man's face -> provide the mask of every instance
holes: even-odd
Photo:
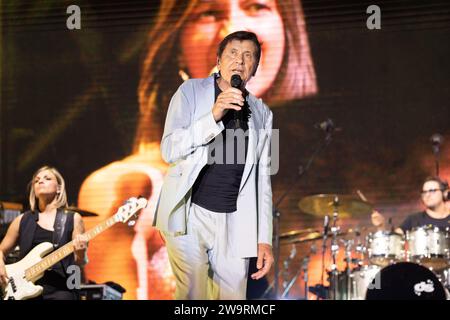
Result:
[[[225,80],[230,83],[232,75],[237,74],[240,76],[244,83],[248,82],[254,73],[257,61],[256,60],[256,54],[257,50],[256,46],[252,41],[248,40],[238,41],[240,40],[231,40],[226,46],[218,60],[218,69]]]
[[[443,192],[440,188],[440,186],[438,182],[434,181],[428,181],[423,185],[422,192],[422,200],[425,206],[430,209],[433,209],[440,205],[443,201]]]
[[[198,3],[182,30],[180,37],[181,53],[179,58],[181,62],[181,68],[192,78],[203,78],[208,76],[213,72],[217,72],[217,47],[226,35],[236,31],[243,30],[254,32],[257,36],[262,48],[261,60],[258,67],[257,76],[252,78],[246,88],[256,96],[260,97],[271,88],[280,70],[285,52],[285,31],[283,22],[275,0],[205,0]]]

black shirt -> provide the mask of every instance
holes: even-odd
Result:
[[[192,193],[192,202],[206,209],[216,212],[233,212],[237,210],[237,199],[247,156],[248,142],[248,120],[251,114],[246,98],[244,104],[242,111],[244,120],[240,128],[236,129],[236,124],[234,120],[234,112],[230,109],[222,119],[225,129],[221,133],[221,139],[212,139],[210,147],[210,152],[208,156],[208,163],[202,170],[193,186]],[[227,150],[227,146],[234,149],[234,158],[231,164],[226,162]],[[245,143],[244,158],[242,155],[241,145],[238,141],[238,135],[245,135]],[[215,100],[217,100],[218,95],[222,92],[217,83],[217,77],[215,77]],[[222,156],[218,162],[219,155],[216,155],[215,149],[222,150]],[[244,130],[239,133],[235,130]],[[234,139],[229,139],[235,134]]]
[[[450,215],[443,219],[436,219],[431,217],[424,211],[417,213],[413,214],[407,217],[401,225],[400,227],[404,232],[409,231],[414,228],[423,226],[430,225],[437,227],[443,230],[448,227],[450,227]]]
[[[36,284],[44,287],[43,296],[52,293],[58,290],[69,290],[66,283],[67,279],[60,274],[65,274],[64,268],[61,262],[58,262],[49,269],[50,270],[45,271],[44,276],[40,279],[36,281]],[[39,244],[44,242],[48,242],[52,243],[53,239],[53,233],[55,232],[43,228],[38,224],[37,224],[32,243],[33,248]]]

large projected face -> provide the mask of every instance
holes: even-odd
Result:
[[[140,111],[132,154],[119,161],[111,163],[89,175],[80,188],[78,205],[83,208],[107,216],[112,215],[120,204],[132,195],[130,187],[147,186],[141,190],[135,190],[132,194],[147,194],[150,206],[140,216],[135,228],[136,235],[124,231],[123,235],[111,234],[110,241],[94,242],[90,245],[91,256],[98,251],[102,259],[91,259],[85,274],[98,282],[114,279],[129,290],[126,298],[153,299],[167,299],[173,296],[175,280],[171,272],[166,249],[157,229],[152,227],[154,210],[167,166],[161,159],[159,147],[169,102],[177,88],[188,78],[205,78],[220,69],[222,76],[229,80],[234,71],[232,52],[222,53],[219,67],[217,56],[219,44],[229,34],[242,29],[255,33],[261,45],[261,56],[255,76],[251,77],[254,67],[243,70],[243,78],[249,78],[246,89],[272,107],[281,106],[285,102],[303,98],[317,93],[316,77],[310,50],[303,11],[300,0],[162,0],[148,34],[148,44],[142,66],[138,92]],[[119,239],[123,248],[111,247],[104,244]],[[243,65],[251,66],[252,62]]]
[[[262,96],[271,86],[280,68],[283,59],[285,44],[284,26],[275,1],[269,0],[248,1],[236,0],[223,1],[215,0],[213,1],[202,1],[193,11],[192,16],[187,22],[180,35],[181,49],[181,55],[180,59],[190,77],[195,78],[202,78],[207,76],[216,68],[217,58],[216,54],[218,44],[227,34],[240,30],[247,30],[255,33],[262,46],[262,54],[256,77],[252,78],[247,87],[249,91],[258,96]]]

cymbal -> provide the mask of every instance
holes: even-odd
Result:
[[[82,217],[89,217],[98,216],[98,214],[96,213],[85,210],[72,206],[70,207],[65,208],[65,211],[75,212],[79,213]]]
[[[318,232],[317,230],[312,228],[307,228],[309,229],[295,230],[287,232],[281,234],[279,238],[282,239],[287,239],[299,236],[300,235],[306,235],[314,232]]]
[[[319,194],[305,197],[300,200],[298,204],[299,209],[303,212],[309,214],[320,217],[324,217],[326,215],[332,216],[335,209],[337,209],[339,219],[340,218],[358,217],[371,214],[373,207],[370,203],[366,202],[355,196],[349,195],[327,194]],[[338,201],[335,203],[335,199]]]
[[[317,240],[322,238],[322,233],[315,231],[317,232],[312,232],[308,234],[301,237],[297,237],[295,238],[293,237],[289,239],[289,238],[280,239],[284,242],[283,243],[293,244],[300,243]]]
[[[297,243],[301,243],[311,241],[318,240],[323,238],[323,233],[318,231],[314,231],[310,233],[300,237],[288,237],[280,238],[283,242],[284,243],[293,244]],[[351,228],[344,231],[338,231],[337,233],[337,237],[341,237],[351,235],[360,235],[362,231],[366,231],[370,229],[370,227],[362,227],[360,228]],[[327,235],[327,238],[330,239],[333,235],[330,231]]]

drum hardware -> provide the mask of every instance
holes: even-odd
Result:
[[[310,246],[310,252],[307,256],[303,258],[301,268],[299,268],[293,278],[288,282],[287,282],[284,290],[281,296],[282,299],[286,297],[290,290],[293,286],[298,278],[301,274],[303,272],[304,289],[305,295],[303,299],[308,301],[308,273],[310,258],[311,255],[316,253],[316,248],[314,244]]]
[[[280,240],[292,240],[296,238],[300,238],[312,234],[319,232],[317,230],[312,228],[307,228],[309,229],[295,230],[283,233],[279,236]]]
[[[358,197],[351,195],[325,194],[306,196],[299,201],[298,206],[301,212],[318,217],[323,217],[329,214],[333,210],[337,209],[340,218],[361,217],[369,215],[373,210],[373,206],[368,202],[362,200]],[[339,201],[339,205],[335,209],[335,202],[336,197]]]
[[[283,285],[282,283],[283,288],[286,288],[288,284],[289,269],[289,265],[291,262],[295,257],[297,252],[296,249],[296,245],[293,244],[292,247],[289,257],[283,262],[283,268],[284,266],[283,275]]]
[[[287,279],[289,275],[288,269],[289,271],[289,266],[291,262],[295,257],[297,252],[295,243],[294,245],[293,243],[292,248],[289,256],[283,263],[283,269],[284,267],[282,274],[283,280],[282,287],[285,289],[283,295],[287,294],[287,293],[290,289],[289,285],[292,286],[293,284],[293,280],[289,281]],[[268,295],[274,287],[276,283],[275,279],[274,279],[264,292],[261,297],[267,297]],[[291,283],[292,281],[292,285],[290,285]]]
[[[300,165],[298,168],[298,174],[293,181],[290,186],[279,198],[274,204],[272,209],[274,238],[273,241],[274,269],[274,284],[275,298],[278,297],[279,275],[279,267],[280,245],[280,234],[279,230],[281,217],[281,213],[278,208],[280,204],[289,193],[291,190],[295,190],[295,186],[303,175],[308,172],[314,160],[322,150],[323,150],[331,143],[334,131],[338,131],[333,128],[329,127],[326,131],[325,137],[317,143],[312,154],[309,158],[305,166]],[[265,296],[266,292],[262,295]]]
[[[345,260],[344,258],[346,265],[345,269],[346,279],[346,295],[347,299],[350,299],[351,285],[351,268],[352,258],[351,258],[353,242],[355,242],[351,239],[347,240],[340,239],[342,240],[340,241],[344,243],[345,253]]]
[[[358,258],[352,259],[352,262],[358,265],[358,267],[361,267],[363,264],[365,260],[365,254],[366,250],[367,250],[365,246],[363,246],[361,239],[361,234],[358,228],[356,231],[356,233],[357,243],[355,249],[356,252],[358,256]]]
[[[373,233],[369,233],[366,239],[368,256],[370,263],[384,267],[393,263],[404,260],[405,254],[404,246],[405,242],[402,235],[394,232],[381,230]]]
[[[407,257],[408,261],[415,262],[426,266],[432,270],[440,271],[449,267],[450,257],[450,250],[449,227],[442,231],[440,228],[431,226],[423,226],[414,228],[406,232],[406,241],[408,245],[407,252]]]
[[[323,233],[316,230],[314,230],[310,233],[299,234],[299,236],[285,237],[281,238],[282,244],[295,244],[314,241],[323,239]],[[370,230],[366,227],[359,228],[353,229],[351,228],[344,231],[338,229],[337,237],[356,236],[361,233],[361,230]],[[333,237],[331,231],[328,231],[327,238]],[[365,250],[365,247],[360,242],[360,250]],[[291,232],[297,232],[296,230]]]
[[[315,244],[312,244],[310,250],[310,254],[305,258],[303,262],[302,267],[304,274],[304,279],[303,277],[304,284],[305,300],[308,300],[308,283],[309,279],[308,278],[308,274],[309,266],[310,256],[316,253],[316,248]]]
[[[356,205],[350,210],[352,200],[343,196],[343,206],[339,195],[317,195],[303,198],[299,203],[300,211],[324,218],[324,228],[322,232],[313,229],[295,230],[284,234],[281,240],[285,243],[294,244],[317,240],[322,240],[322,282],[312,287],[306,286],[309,292],[316,294],[318,299],[369,299],[380,298],[380,294],[374,294],[377,290],[372,289],[382,289],[381,299],[435,299],[450,298],[450,249],[449,230],[427,227],[415,228],[405,235],[395,232],[391,217],[388,222],[390,227],[385,231],[371,231],[364,239],[359,229],[350,229],[341,231],[337,223],[338,218],[342,218],[341,213],[345,216],[356,217],[362,213],[364,206],[367,213],[371,213],[370,206],[364,197],[355,201]],[[338,270],[336,260],[341,245],[345,251],[345,270]],[[382,279],[384,274],[392,275],[397,287],[391,286],[386,288]],[[332,262],[325,267],[325,252],[330,247]],[[299,271],[294,280],[288,283],[283,294],[284,297],[301,272]],[[329,276],[329,287],[324,287],[324,276],[325,270]],[[307,282],[308,272],[302,268],[305,276],[304,281]],[[328,221],[332,210],[332,222]],[[352,235],[352,238],[343,238],[347,235]],[[328,238],[331,242],[328,248]],[[413,270],[408,274],[409,269]]]
[[[330,273],[331,275],[330,283],[331,289],[331,298],[334,299],[338,294],[339,272],[337,268],[336,260],[339,249],[337,238],[338,232],[339,234],[340,229],[337,225],[339,206],[340,205],[338,196],[335,196],[333,200],[333,223],[331,229],[332,238],[331,239],[331,251],[332,261]],[[324,273],[324,264],[322,267],[322,276]],[[323,252],[322,262],[324,262],[324,254]]]
[[[351,280],[351,285],[349,295],[351,300],[364,300],[366,296],[367,288],[373,288],[375,289],[380,288],[380,278],[378,275],[381,267],[374,265],[364,265],[352,271]]]
[[[450,300],[450,268],[435,272],[435,273],[437,277],[446,290],[447,296],[447,300]]]

